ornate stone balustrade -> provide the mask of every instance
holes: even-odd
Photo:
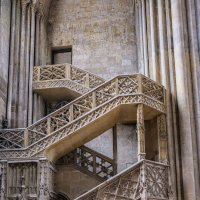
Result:
[[[81,146],[60,159],[57,162],[58,165],[71,165],[75,166],[79,170],[87,174],[97,178],[100,181],[104,181],[113,176],[116,174],[116,167],[114,163],[114,160],[95,151],[85,146]]]
[[[92,200],[99,199],[97,200],[110,199],[118,199],[129,200],[144,199],[169,200],[169,183],[168,166],[163,164],[145,160],[141,160],[143,161],[137,163],[114,177],[106,181],[95,188],[75,199],[78,200]]]
[[[25,129],[24,134],[24,140],[25,148],[20,150],[2,150],[0,153],[0,158],[4,159],[9,157],[16,158],[32,157],[48,148],[52,145],[62,140],[71,134],[80,130],[94,121],[99,119],[119,106],[123,105],[138,104],[143,104],[158,111],[160,113],[165,113],[166,109],[165,96],[165,91],[164,87],[144,76],[139,74],[127,75],[118,76],[108,81],[84,95],[58,110]]]
[[[89,72],[85,71],[73,66],[70,64],[58,64],[56,65],[36,66],[34,67],[33,74],[33,89],[53,87],[59,87],[69,86],[70,88],[74,86],[75,88],[75,84],[72,82],[76,83],[80,86],[84,86],[87,88],[94,88],[101,84],[105,82],[105,80]],[[70,80],[74,82],[68,81]]]
[[[25,146],[24,141],[25,141],[24,139],[25,137],[24,132],[25,134],[24,130],[26,129],[22,128],[20,129],[1,129],[0,132],[0,149],[8,149],[23,148]]]

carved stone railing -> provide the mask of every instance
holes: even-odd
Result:
[[[88,91],[88,88],[94,88],[105,82],[105,80],[91,73],[73,66],[70,64],[58,64],[56,65],[36,66],[34,67],[33,74],[33,90],[47,88],[63,87],[67,87],[76,91],[78,91],[82,94]]]
[[[105,199],[116,199],[131,200],[144,199],[169,200],[169,181],[168,166],[163,164],[145,160],[141,160],[143,161],[137,163],[126,170],[120,173],[91,190],[75,199],[78,200],[91,200],[100,199],[98,200]]]
[[[24,130],[26,130],[23,128],[19,128],[21,129],[0,129],[0,149],[11,149],[20,148],[24,148],[25,144],[24,145],[25,139],[24,141],[25,135],[23,134],[25,134]]]
[[[114,164],[114,160],[91,149],[85,146],[81,146],[60,159],[57,162],[58,165],[72,165],[82,172],[92,176],[96,178],[100,181],[104,181],[108,179],[116,174],[116,165]]]
[[[43,151],[51,145],[60,141],[69,135],[103,116],[107,113],[121,105],[128,104],[143,104],[156,110],[162,113],[166,113],[165,92],[164,87],[144,76],[139,74],[127,75],[118,76],[108,81],[84,95],[58,110],[25,129],[24,134],[24,140],[25,148],[20,150],[19,149],[11,150],[2,150],[0,153],[0,158],[18,158],[31,157]]]

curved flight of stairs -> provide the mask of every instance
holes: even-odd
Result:
[[[166,112],[165,89],[159,84],[140,74],[126,75],[120,75],[108,81],[105,81],[99,77],[70,65],[65,64],[61,65],[34,67],[33,90],[44,96],[50,91],[54,89],[59,89],[62,96],[64,92],[77,98],[71,102],[28,127],[24,129],[5,130],[1,130],[0,141],[0,159],[25,159],[46,157],[51,161],[56,161],[61,157],[85,144],[98,136],[119,122],[137,122],[137,105],[144,104],[144,119],[148,120]],[[111,182],[107,182],[88,193],[77,199],[143,199],[144,181],[142,175],[147,166],[153,170],[152,173],[159,174],[159,163],[152,163],[143,160],[132,167],[120,175],[115,175]],[[157,181],[155,177],[153,181],[161,182],[162,187],[159,189],[165,193],[166,192],[169,180],[161,177]],[[106,191],[111,185],[115,186],[108,192]],[[159,199],[167,199],[165,194]],[[130,177],[133,185],[129,186]],[[162,167],[166,169],[167,166],[162,165]],[[107,189],[102,191],[102,187]],[[134,176],[130,176],[129,172]]]

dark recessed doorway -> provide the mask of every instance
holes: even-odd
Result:
[[[65,48],[52,50],[52,64],[58,64],[67,63],[72,64],[72,49],[71,47],[69,48]]]

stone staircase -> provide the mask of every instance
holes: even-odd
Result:
[[[93,175],[104,180],[115,174],[114,166],[112,160],[82,145],[92,140],[119,122],[137,122],[138,142],[138,150],[139,160],[144,157],[145,153],[144,144],[144,120],[148,120],[160,116],[160,130],[162,133],[161,144],[162,150],[166,143],[166,131],[163,127],[164,117],[166,110],[165,91],[164,87],[144,76],[140,74],[126,75],[120,75],[108,81],[106,81],[95,75],[68,64],[41,66],[34,68],[33,85],[33,90],[41,95],[45,95],[45,91],[57,88],[62,89],[70,95],[78,97],[71,102],[28,127],[24,129],[14,129],[0,130],[0,160],[40,159],[45,157],[50,161],[54,162],[67,154],[68,158],[73,154],[73,164],[81,170],[85,170],[88,172],[89,167],[84,162],[85,156],[80,162],[80,152],[89,152],[93,160],[89,162],[94,168]],[[143,194],[150,199],[168,199],[163,196],[158,198],[158,194],[151,197],[147,193],[152,189],[145,190],[146,178],[147,169],[153,168],[150,176],[155,175],[153,182],[163,185],[167,180],[160,178],[156,180],[156,176],[160,176],[159,171],[164,165],[143,160],[121,174],[116,176],[103,184],[107,189],[103,191],[101,185],[88,193],[78,198],[81,199],[143,199]],[[95,172],[95,165],[98,164],[102,170],[107,162],[107,171]],[[103,164],[95,162],[97,156],[100,158]],[[167,190],[167,186],[163,186],[163,192]],[[79,159],[75,159],[78,154]],[[155,189],[155,184],[151,187]],[[106,192],[109,187],[110,192]],[[129,186],[130,181],[132,185]]]
[[[102,199],[111,200],[131,200],[129,199],[135,200],[139,199],[144,200],[150,199],[163,200],[169,200],[169,182],[168,178],[169,176],[168,172],[169,168],[167,165],[146,160],[142,160],[137,163],[113,177],[96,187],[84,194],[75,199],[78,200],[104,200]]]

